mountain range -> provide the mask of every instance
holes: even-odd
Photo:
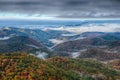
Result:
[[[6,27],[2,27],[4,28],[0,28],[0,79],[3,80],[55,80],[119,80],[120,78],[119,76],[120,72],[120,64],[119,66],[120,60],[120,32],[99,32],[95,31],[91,32],[85,32],[79,33],[63,30],[59,30],[47,28],[37,29],[20,28]]]
[[[72,32],[57,30],[44,29],[46,30],[40,29],[33,29],[17,28],[7,27],[5,28],[1,28],[0,31],[0,45],[1,47],[0,52],[13,52],[24,51],[35,54],[38,54],[39,50],[41,52],[48,52],[52,53],[51,56],[59,56],[76,57],[81,57],[80,54],[85,53],[90,50],[94,48],[99,51],[99,49],[107,54],[108,53],[113,53],[120,54],[119,47],[120,49],[120,32],[86,32],[79,34],[77,34]]]

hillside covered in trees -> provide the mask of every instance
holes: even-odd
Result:
[[[26,53],[8,53],[4,54],[0,54],[0,80],[115,80],[120,79],[120,72],[113,69],[111,68],[113,67],[108,67],[108,66],[99,62],[94,61],[89,59],[73,59],[69,58],[55,57],[44,60],[42,60],[38,58],[33,56]]]

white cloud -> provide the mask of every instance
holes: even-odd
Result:
[[[93,32],[94,31],[94,32],[116,32],[117,31],[117,32],[120,32],[120,30],[118,30],[118,29],[120,29],[120,24],[117,24],[117,23],[105,23],[101,25],[101,24],[88,24],[88,25],[82,25],[82,26],[80,26],[79,27],[77,26],[77,27],[76,26],[68,27],[66,25],[65,27],[59,27],[59,28],[48,28],[52,30],[64,30],[64,31],[74,32],[74,33]],[[117,29],[117,30],[116,30]]]
[[[0,40],[6,40],[11,38],[9,37],[4,37],[0,38]]]

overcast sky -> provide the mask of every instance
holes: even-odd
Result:
[[[0,0],[0,18],[28,18],[51,18],[71,18],[69,19],[78,18],[120,18],[120,0]]]

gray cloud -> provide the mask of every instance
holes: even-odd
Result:
[[[120,0],[0,0],[0,13],[5,12],[16,13],[27,14],[29,15],[40,14],[37,16],[42,15],[48,15],[52,17],[53,16],[60,18],[102,18],[100,17],[109,18],[117,18],[119,17],[120,19]]]

